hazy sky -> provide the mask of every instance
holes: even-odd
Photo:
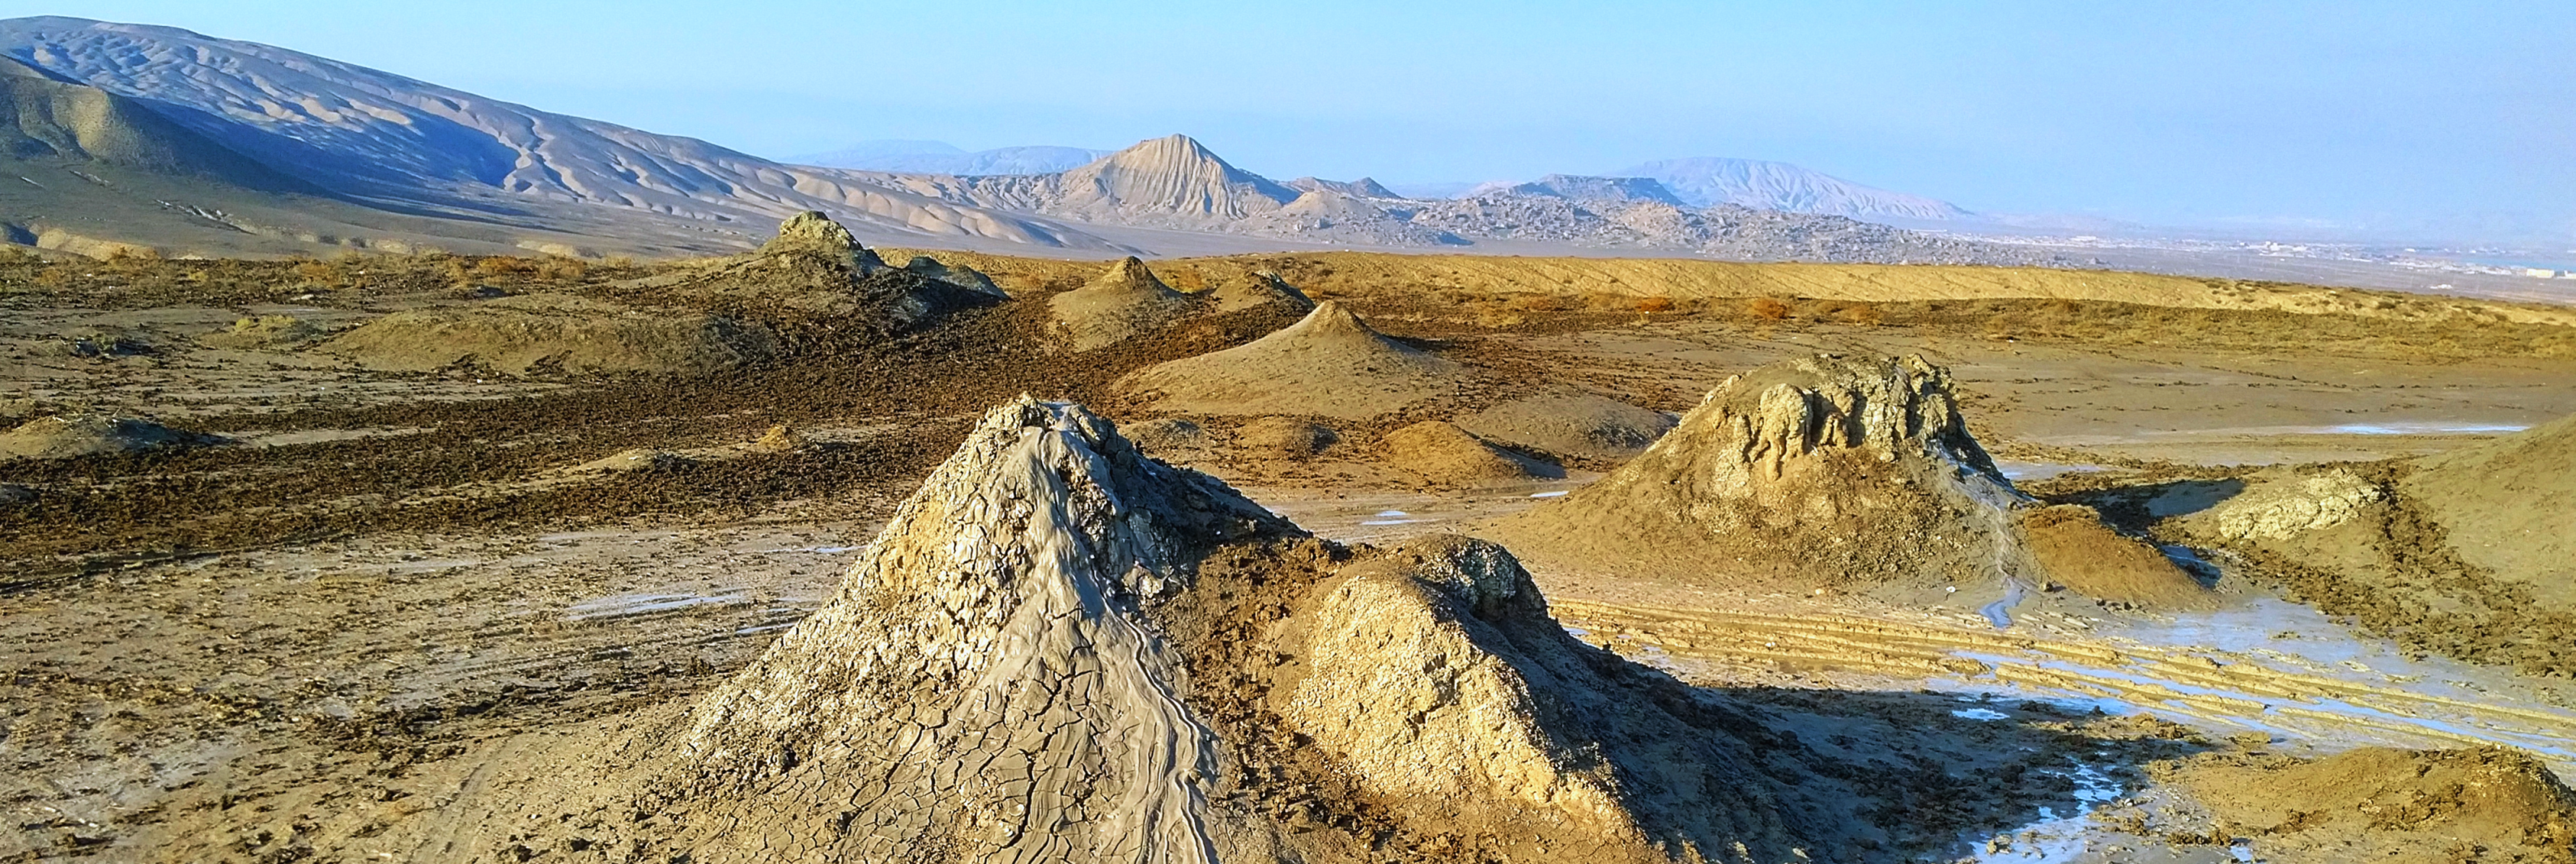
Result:
[[[975,148],[1027,143],[1109,147],[1176,131],[1190,133],[1241,167],[1272,176],[1376,177],[1388,181],[1481,180],[1606,171],[1649,159],[1714,154],[1795,162],[1849,179],[2002,213],[2079,212],[2166,224],[2325,224],[2448,234],[2526,233],[2576,248],[2576,2],[2004,3],[1307,2],[1277,5],[1143,2],[713,3],[454,0],[333,4],[247,0],[79,0],[40,6],[0,0],[0,14],[53,14],[163,24],[301,50],[539,107],[784,157],[876,138],[931,138]]]

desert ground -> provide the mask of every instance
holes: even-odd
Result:
[[[428,255],[273,260],[0,259],[0,627],[0,861],[1543,860],[2193,862],[2197,861],[2576,861],[2576,601],[2567,588],[2576,557],[2576,308],[2295,285],[2062,270],[1297,253],[1107,263],[857,246],[804,220],[763,251],[728,259],[650,262]],[[1011,794],[1059,803],[988,835],[973,818],[762,783],[858,775],[902,732],[882,706],[953,698],[882,670],[1015,655],[1010,631],[903,629],[922,597],[983,596],[983,583],[919,565],[992,528],[955,497],[983,482],[1100,538],[1194,551],[1180,588],[1112,567],[1107,616],[1076,645],[1139,645],[1132,663],[1074,649],[1075,674],[1176,687],[1140,717],[1207,739],[1205,795],[1181,800],[1022,726],[1145,708],[1109,697],[975,714],[984,766],[923,775],[930,797],[979,786],[999,752],[1032,765]],[[1463,668],[1452,689],[1421,696],[1401,678]],[[913,692],[861,711],[831,687]],[[995,450],[1036,430],[1072,449]]]

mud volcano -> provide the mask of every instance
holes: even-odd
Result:
[[[1136,337],[1162,331],[1203,310],[1201,299],[1175,290],[1164,284],[1141,260],[1130,255],[1079,288],[1056,295],[1049,300],[1056,332],[1072,351],[1087,351],[1105,348]]]
[[[1224,415],[1306,415],[1353,419],[1369,418],[1457,390],[1468,375],[1457,363],[1399,343],[1371,329],[1340,304],[1326,300],[1293,325],[1243,346],[1173,361],[1135,372],[1118,383],[1123,391],[1159,410]]]
[[[1350,549],[1315,539],[1211,478],[1145,459],[1107,423],[1079,407],[1022,399],[994,410],[895,516],[830,600],[733,679],[694,703],[565,744],[401,834],[494,856],[561,855],[564,860],[806,861],[1797,861],[1808,857],[1801,839],[1739,734],[1746,719],[1666,678],[1569,638],[1509,552],[1486,542],[1448,537],[1394,550]],[[365,842],[398,849],[391,833]]]
[[[1534,559],[1571,567],[1615,566],[1653,576],[1758,587],[1873,586],[1912,592],[1960,590],[1963,598],[1994,594],[2008,601],[2089,559],[2088,542],[2135,554],[2138,543],[2113,533],[2085,511],[2082,530],[2061,512],[2027,526],[2060,541],[2031,549],[2017,512],[2033,505],[2002,476],[1964,425],[1948,372],[1917,357],[1867,359],[1821,354],[1766,366],[1726,380],[1653,446],[1609,476],[1559,502],[1504,521],[1497,530]],[[2151,550],[2112,561],[2133,572],[2083,574],[2097,584],[2196,593],[2198,585]]]
[[[719,260],[690,272],[667,274],[625,284],[627,288],[682,304],[706,308],[718,313],[763,320],[782,318],[822,321],[882,333],[898,333],[921,327],[958,308],[1003,301],[1008,296],[972,270],[936,266],[891,268],[843,227],[818,212],[805,212],[783,222],[776,237],[752,253]]]

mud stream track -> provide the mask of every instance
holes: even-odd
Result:
[[[2576,772],[2576,712],[2548,700],[2492,691],[2468,679],[2432,683],[2373,670],[2358,663],[2331,665],[2265,648],[2248,651],[2162,645],[2123,637],[2079,638],[1844,615],[1752,613],[1564,599],[1550,602],[1560,619],[1645,660],[1658,654],[1686,664],[1841,672],[1890,679],[1934,682],[1944,689],[1996,691],[2089,704],[2114,703],[2204,728],[2239,729],[2338,745],[2375,744],[2424,748],[2504,744],[2530,749],[2563,773]]]

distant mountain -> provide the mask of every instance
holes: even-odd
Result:
[[[794,164],[889,172],[970,176],[985,175],[1025,175],[1060,173],[1109,155],[1110,151],[1058,146],[1017,146],[970,152],[942,142],[889,140],[867,142],[839,151],[795,157],[788,160]]]
[[[138,101],[170,120],[245,156],[319,187],[370,201],[502,212],[559,214],[565,204],[614,209],[697,244],[730,233],[735,245],[763,235],[780,217],[807,210],[824,210],[870,240],[919,243],[942,237],[971,237],[1019,244],[1111,250],[1125,248],[1064,225],[910,196],[876,185],[850,184],[689,138],[658,135],[594,120],[553,114],[358,66],[255,43],[217,39],[174,28],[105,23],[72,18],[42,17],[0,20],[0,55],[17,59],[57,80],[77,82]],[[743,229],[710,235],[706,223],[740,225]]]
[[[1615,174],[1654,179],[1688,204],[1701,207],[1725,204],[1788,212],[1838,215],[1862,220],[1886,218],[1931,221],[1975,218],[1973,214],[1944,201],[1859,185],[1788,163],[1712,157],[1697,157],[1650,162],[1624,169]]]
[[[1682,206],[1685,202],[1655,179],[1634,176],[1604,177],[1552,174],[1527,183],[1488,183],[1472,188],[1459,197],[1472,198],[1493,195],[1518,195],[1556,197],[1582,201],[1655,202]]]
[[[140,101],[55,77],[11,59],[0,59],[0,240],[90,255],[129,249],[285,254],[325,245],[403,252],[422,244],[485,253],[549,246],[577,248],[580,238],[543,226],[515,226],[489,216],[471,221],[372,208],[340,199],[327,190],[269,167],[161,115]]]
[[[1396,199],[1407,197],[1395,192],[1371,178],[1364,177],[1354,181],[1344,182],[1324,180],[1312,177],[1302,177],[1288,181],[1283,185],[1300,192],[1309,192],[1321,189],[1361,198]]]
[[[873,142],[821,161],[884,166],[873,169],[782,164],[699,141],[547,112],[293,51],[166,28],[55,18],[0,20],[0,55],[26,64],[10,81],[18,137],[0,136],[25,182],[0,186],[0,216],[12,240],[49,232],[67,246],[126,232],[175,239],[182,250],[272,250],[298,243],[395,250],[427,243],[476,249],[726,251],[765,237],[780,217],[821,209],[870,243],[1140,251],[1133,241],[1204,253],[1332,243],[1389,248],[1500,247],[1520,252],[1569,247],[1648,250],[1758,260],[2030,263],[2047,254],[1818,215],[1690,204],[1709,172],[1611,177],[1562,175],[1487,187],[1459,200],[1411,200],[1370,179],[1275,181],[1232,165],[1189,136],[1169,135],[1103,155],[1071,148],[1014,148],[970,154],[937,142]],[[1845,184],[1791,203],[1863,202],[1865,190]]]
[[[1307,177],[1281,184],[1235,167],[1187,136],[1174,135],[1143,142],[1067,172],[1052,175],[963,177],[879,172],[842,172],[845,181],[877,184],[966,206],[1038,214],[1091,225],[1111,225],[1385,247],[1466,247],[1494,243],[1669,251],[1750,260],[1860,261],[2015,264],[2052,263],[2047,251],[1944,237],[1827,215],[1765,211],[1735,206],[1691,208],[1658,181],[1646,178],[1551,175],[1529,183],[1488,184],[1457,200],[1406,199],[1371,180],[1340,182]]]

